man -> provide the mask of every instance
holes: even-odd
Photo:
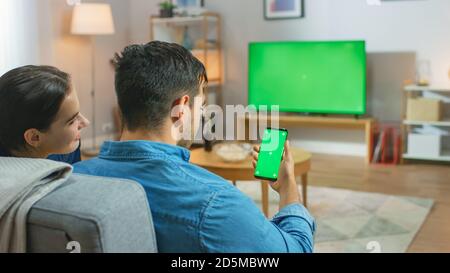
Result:
[[[294,174],[294,164],[287,145],[280,173],[280,180],[271,186],[280,193],[280,211],[271,221],[267,220],[256,205],[247,197],[225,180],[199,167],[189,163],[190,151],[178,146],[180,131],[195,123],[195,115],[187,115],[186,108],[198,112],[202,106],[193,103],[195,97],[205,98],[203,89],[208,81],[204,66],[189,51],[178,45],[155,41],[144,45],[133,45],[126,48],[120,56],[116,56],[116,91],[123,121],[123,133],[120,142],[104,142],[99,157],[75,165],[75,172],[87,174],[130,179],[139,182],[145,188],[154,220],[159,252],[312,252],[313,246],[314,220],[300,202]],[[257,149],[253,159],[257,160]]]

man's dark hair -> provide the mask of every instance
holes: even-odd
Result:
[[[192,100],[198,94],[200,85],[207,82],[207,77],[204,65],[187,50],[178,44],[155,41],[142,45],[133,45],[126,47],[120,55],[116,54],[115,63],[116,67],[115,86],[124,125],[127,129],[132,131],[140,128],[151,129],[159,129],[170,114],[173,102],[185,95],[190,95]]]
[[[43,132],[49,129],[56,116],[65,97],[71,88],[69,75],[53,67],[47,66],[25,66],[9,71],[0,77],[0,146],[8,152],[20,150],[26,146],[24,135],[25,131],[32,128],[37,129]]]

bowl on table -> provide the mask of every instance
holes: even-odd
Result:
[[[234,163],[242,162],[242,161],[246,160],[251,153],[252,149],[252,145],[248,143],[234,142],[223,142],[225,143],[216,144],[213,149],[214,153],[225,162]]]

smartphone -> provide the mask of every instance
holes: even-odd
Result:
[[[283,155],[284,151],[284,147],[288,136],[288,130],[283,128],[270,128],[270,127],[265,130],[260,148],[260,150],[254,176],[259,179],[273,181],[277,181],[278,179],[279,170]]]

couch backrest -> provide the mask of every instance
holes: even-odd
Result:
[[[146,194],[140,184],[132,181],[82,175],[72,175],[71,179],[35,204],[29,213],[27,229],[27,252],[34,253],[67,253],[71,252],[92,253],[152,253],[157,252],[156,236]]]

